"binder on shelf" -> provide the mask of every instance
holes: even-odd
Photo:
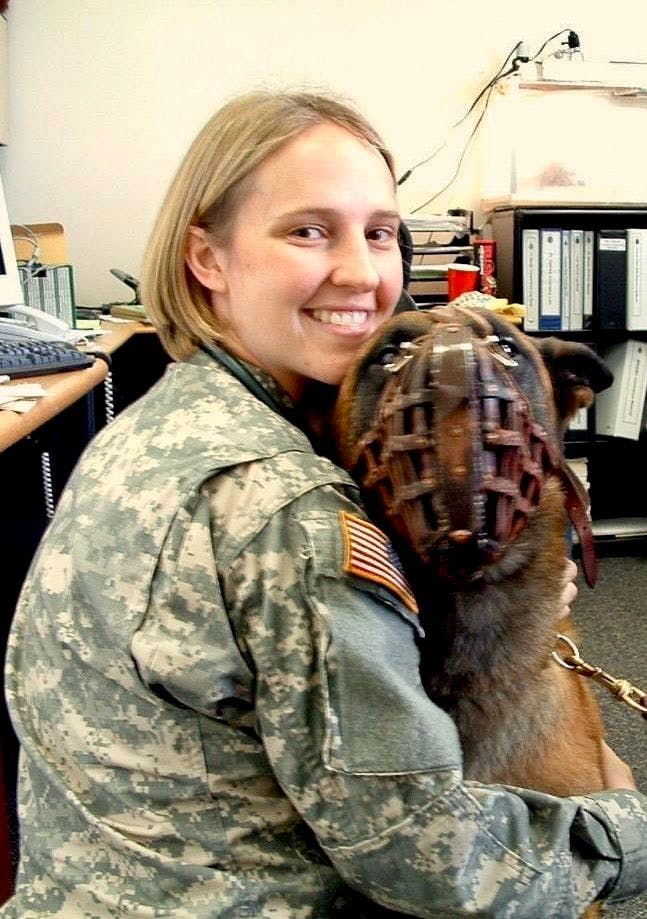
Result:
[[[601,330],[625,329],[627,272],[626,267],[627,229],[599,229],[598,234],[597,271],[597,305],[598,323]]]
[[[627,269],[626,292],[626,328],[631,331],[640,330],[647,330],[647,229],[629,228],[627,232]]]
[[[575,457],[566,459],[567,464],[580,481],[586,492],[589,493],[588,461],[588,457]]]
[[[587,431],[589,427],[589,408],[581,407],[570,420],[568,426],[568,431]]]
[[[583,307],[582,311],[583,317],[583,329],[592,329],[593,319],[594,255],[594,230],[585,230],[583,233]]]
[[[540,292],[539,283],[539,229],[527,228],[522,231],[522,259],[523,303],[525,307],[524,327],[525,331],[539,331],[539,296]]]
[[[596,432],[600,434],[639,440],[647,390],[647,343],[632,338],[611,347],[602,355],[614,376],[614,383],[610,388],[597,396],[595,407]]]
[[[565,434],[565,442],[573,442],[590,441],[592,430],[591,417],[591,410],[586,408],[582,407],[576,413],[569,421]]]
[[[563,325],[564,329],[575,330],[582,330],[584,326],[583,317],[584,295],[584,234],[582,230],[574,229],[569,232],[571,249],[570,270],[570,299],[569,322]]]
[[[571,290],[572,272],[571,267],[572,261],[571,234],[567,231],[562,231],[561,240],[561,329],[569,329],[572,291]]]
[[[562,329],[561,312],[561,273],[562,237],[561,230],[553,228],[541,228],[540,233],[540,299],[539,330],[555,331]]]

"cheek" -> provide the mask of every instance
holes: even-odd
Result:
[[[396,307],[402,293],[402,281],[390,280],[387,282],[383,281],[378,292],[377,297],[378,308],[380,313],[379,319],[381,324],[385,322],[393,316]]]
[[[399,250],[390,254],[389,260],[384,266],[382,272],[382,276],[386,284],[392,289],[397,289],[398,293],[402,289],[404,280],[402,258]]]
[[[316,292],[325,281],[329,270],[323,259],[317,258],[313,252],[301,251],[297,250],[284,255],[281,259],[272,260],[267,269],[271,273],[272,281],[272,286],[279,290],[284,290],[291,300],[299,300],[307,299]]]
[[[290,245],[281,240],[273,241],[259,245],[249,253],[250,260],[254,263],[255,269],[268,273],[277,280],[281,275],[297,276],[301,274],[305,274],[314,269],[319,259],[317,254],[313,249]]]

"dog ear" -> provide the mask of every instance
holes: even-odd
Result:
[[[399,313],[418,310],[418,306],[406,289],[402,289],[400,298],[395,307],[394,311],[394,315]]]
[[[555,400],[559,414],[563,420],[570,419],[582,406],[587,408],[593,403],[594,395],[608,388],[613,382],[613,375],[602,359],[589,347],[582,343],[549,337],[534,340],[551,377]]]

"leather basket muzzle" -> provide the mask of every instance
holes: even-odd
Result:
[[[556,472],[563,478],[565,466],[559,449],[551,443],[544,428],[533,419],[531,407],[510,373],[511,361],[484,317],[478,316],[479,333],[457,310],[455,319],[435,323],[430,332],[419,339],[401,344],[402,356],[386,367],[392,374],[381,395],[374,426],[358,443],[353,472],[363,489],[376,499],[395,531],[423,564],[445,578],[475,578],[481,576],[483,567],[497,561],[525,528],[530,514],[539,503],[547,476]],[[579,511],[586,517],[582,494],[578,492]]]

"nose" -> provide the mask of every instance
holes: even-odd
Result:
[[[334,264],[330,276],[331,282],[338,287],[347,287],[362,292],[369,292],[375,290],[380,282],[380,275],[376,267],[368,241],[362,232],[361,236],[346,239],[335,248],[334,257]]]

